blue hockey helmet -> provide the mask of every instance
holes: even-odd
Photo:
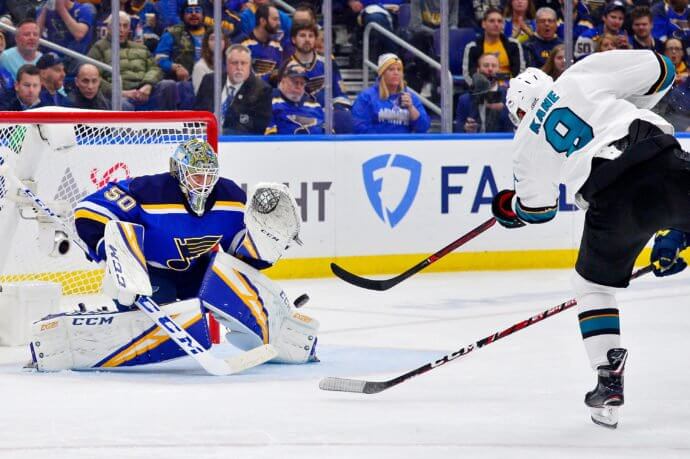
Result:
[[[212,147],[205,141],[193,138],[179,145],[175,150],[170,159],[170,173],[178,180],[180,187],[185,195],[192,210],[199,216],[203,215],[205,208],[206,200],[211,193],[219,178],[218,158]]]

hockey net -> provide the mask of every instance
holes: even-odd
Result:
[[[21,112],[0,112],[0,164],[8,163],[11,171],[36,193],[46,204],[73,228],[74,222],[73,209],[80,199],[111,182],[135,176],[159,173],[168,170],[168,158],[179,143],[191,138],[207,140],[217,150],[217,130],[214,116],[205,112],[106,112],[51,109]],[[61,283],[63,295],[81,295],[99,291],[103,270],[88,260],[74,243],[64,255],[60,253],[61,235],[55,232],[55,225],[42,223],[30,206],[22,205],[5,178],[0,177],[0,285],[9,282],[49,281]]]

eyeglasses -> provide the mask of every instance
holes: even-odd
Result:
[[[185,13],[188,14],[200,14],[204,11],[203,10],[201,6],[194,6],[192,7],[188,7],[185,9]]]

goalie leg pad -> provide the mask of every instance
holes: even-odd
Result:
[[[89,312],[65,313],[49,316],[34,323],[32,327],[32,339],[30,347],[34,362],[38,371],[56,371],[68,369],[104,369],[142,365],[161,362],[186,355],[187,354],[142,312],[137,310],[122,312]],[[211,347],[207,323],[201,310],[198,299],[192,299],[171,304],[163,307],[168,314],[206,349]]]
[[[223,252],[218,252],[211,264],[199,290],[199,297],[203,303],[230,332],[227,336],[229,342],[244,350],[250,349],[261,344],[271,344],[277,349],[279,354],[274,361],[288,363],[304,363],[315,360],[316,339],[319,326],[319,322],[291,308],[288,297],[278,285],[249,265],[234,257]]]
[[[133,304],[137,295],[152,296],[152,288],[143,252],[144,232],[143,226],[127,222],[111,220],[106,224],[104,236],[107,270],[103,283],[103,293],[115,299],[118,303],[128,306]]]

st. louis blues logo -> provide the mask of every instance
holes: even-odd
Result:
[[[420,162],[408,156],[402,155],[383,154],[372,158],[362,165],[364,185],[370,202],[376,213],[382,221],[389,224],[392,229],[405,217],[415,199],[419,186],[422,166]],[[395,203],[392,209],[386,204],[391,202]],[[386,181],[386,185],[384,190],[384,177]]]

